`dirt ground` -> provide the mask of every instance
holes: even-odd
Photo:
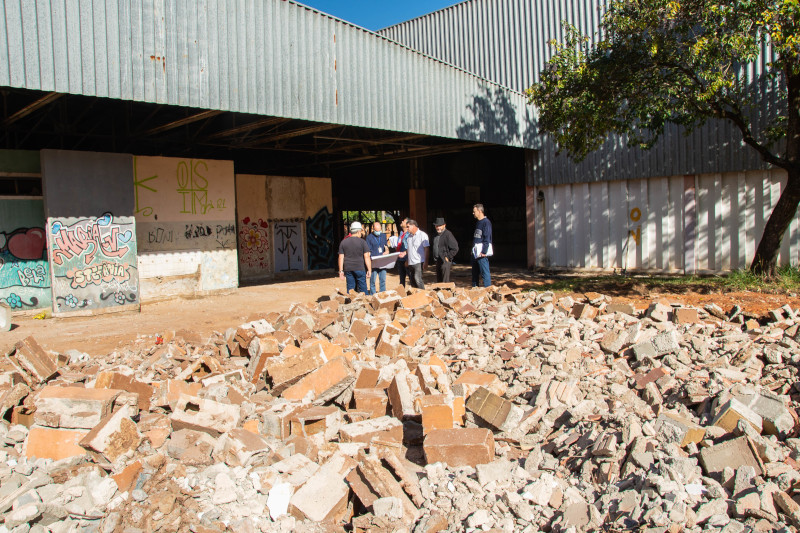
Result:
[[[3,353],[20,339],[32,335],[46,348],[62,353],[72,348],[93,355],[103,355],[140,337],[153,337],[166,332],[187,329],[204,335],[216,331],[224,331],[271,311],[287,311],[293,303],[314,301],[345,287],[344,281],[334,276],[327,276],[245,287],[222,294],[190,299],[177,297],[171,300],[143,304],[140,312],[128,312],[85,317],[35,319],[31,316],[14,316],[12,331],[0,333],[0,349]],[[647,292],[643,284],[633,279],[621,283],[613,279],[604,284],[588,283],[580,290],[585,291],[593,290],[611,296],[614,301],[631,302],[639,309],[646,308],[652,300],[662,298],[700,307],[708,303],[715,303],[727,311],[735,304],[742,306],[745,312],[758,316],[787,303],[794,308],[800,307],[800,299],[797,295],[767,294],[756,292],[702,293],[683,290],[679,287],[671,287],[669,292]],[[545,290],[552,279],[524,270],[493,267],[493,281],[495,285],[507,284],[512,288]],[[468,287],[471,280],[470,267],[455,265],[452,277],[457,286]],[[391,271],[387,277],[387,288],[397,287],[399,281],[398,276]],[[425,273],[425,283],[435,283],[435,273],[431,270]]]

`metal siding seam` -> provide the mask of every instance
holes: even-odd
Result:
[[[238,66],[238,44],[237,39],[238,35],[237,28],[238,28],[237,13],[237,0],[228,0],[226,7],[226,22],[228,31],[227,52],[227,80],[228,92],[226,105],[228,109],[235,111],[240,110],[239,101],[239,92],[240,88]]]
[[[120,7],[119,3],[114,0],[105,0],[106,4],[106,31],[108,52],[107,59],[108,96],[115,98],[120,98],[121,93],[120,84],[121,72],[120,49],[120,41],[122,37],[119,24],[119,11]]]
[[[155,95],[156,102],[185,105],[185,77],[185,49],[181,43],[185,41],[185,32],[180,31],[185,21],[184,16],[185,9],[181,10],[180,0],[153,0],[152,16],[153,39],[151,50],[145,49],[144,61],[149,64],[145,71],[152,76],[152,89]]]
[[[230,104],[230,81],[229,68],[230,70],[228,19],[229,14],[228,5],[228,0],[215,0],[217,11],[217,20],[218,36],[217,43],[218,47],[217,62],[219,70],[218,72],[219,102],[220,108],[225,109],[231,109]]]
[[[142,36],[141,49],[141,65],[142,93],[140,98],[150,102],[158,102],[158,96],[155,77],[156,73],[155,61],[148,57],[156,54],[156,34],[155,11],[155,2],[160,0],[142,0],[140,15],[141,17],[141,32]],[[167,60],[173,62],[171,55]]]
[[[10,45],[9,36],[7,28],[7,19],[5,5],[5,0],[0,6],[2,6],[2,10],[0,10],[0,85],[11,85],[10,65],[9,56],[9,51]]]
[[[379,128],[385,128],[385,118],[384,93],[381,80],[385,80],[389,75],[387,71],[387,66],[382,60],[382,51],[385,50],[383,41],[378,41],[376,46],[366,46],[370,57],[369,89],[370,97],[368,102],[370,123],[374,124]],[[370,41],[366,37],[365,41]]]
[[[68,50],[69,76],[69,92],[76,94],[80,94],[83,86],[83,73],[81,59],[81,39],[80,16],[80,6],[78,0],[67,0],[67,28]]]
[[[262,115],[266,113],[266,40],[265,35],[266,31],[265,12],[267,3],[261,1],[255,3],[254,16],[254,25],[252,37],[254,41],[255,59],[255,65],[251,66],[254,71],[254,78],[255,90],[254,95],[255,101],[254,106],[255,112]]]
[[[242,65],[246,78],[246,110],[251,113],[258,113],[256,81],[258,65],[256,60],[257,54],[255,47],[256,40],[255,36],[256,32],[255,22],[256,24],[255,7],[256,3],[252,0],[247,0],[244,13],[245,23],[240,26],[240,31],[245,32],[246,54],[246,63]]]
[[[131,43],[130,59],[131,63],[130,94],[130,98],[134,100],[144,100],[144,94],[143,51],[143,36],[142,7],[141,2],[135,0],[130,3],[129,16]],[[70,76],[70,83],[72,83],[71,74]]]
[[[22,27],[24,62],[24,73],[25,87],[37,89],[41,89],[41,84],[39,54],[39,40],[36,7],[34,2],[29,1],[27,2],[21,2],[21,21]]]
[[[200,80],[199,76],[198,29],[199,6],[197,5],[198,0],[193,0],[192,5],[187,7],[186,15],[187,67],[187,101],[191,107],[198,107],[200,101],[199,92]]]
[[[17,87],[25,87],[25,57],[22,16],[20,3],[12,0],[4,2],[5,8],[6,31],[8,48],[7,54],[9,73],[9,85]]]
[[[175,53],[177,68],[173,78],[171,70],[168,79],[172,78],[174,81],[175,92],[173,97],[172,91],[169,91],[167,102],[174,102],[182,106],[190,106],[190,69],[189,46],[189,25],[188,14],[190,10],[188,4],[188,0],[164,0],[167,2],[174,3],[176,7],[175,14],[174,39]]]
[[[43,91],[55,91],[55,70],[54,65],[55,57],[53,53],[53,32],[51,16],[49,8],[49,3],[36,2],[36,13],[38,40],[38,52],[39,74],[40,86]]]
[[[64,0],[54,0],[50,3],[51,13],[50,17],[52,29],[52,52],[54,60],[54,90],[58,92],[67,92],[69,89],[69,71],[66,26],[66,12]],[[0,30],[0,42],[6,43]],[[3,57],[0,53],[0,64],[9,64],[7,62],[3,63]]]
[[[208,19],[209,11],[208,0],[199,0],[197,9],[198,17],[197,27],[198,41],[198,59],[199,95],[198,106],[206,108],[213,109],[210,102],[209,79],[209,46],[210,42],[208,26]]]
[[[95,76],[94,53],[93,19],[92,8],[92,0],[80,0],[80,4],[81,20],[80,24],[81,34],[81,47],[82,85],[81,92],[85,95],[95,95],[96,87]]]
[[[95,78],[95,94],[100,97],[108,97],[108,82],[107,31],[104,0],[94,0],[92,8],[93,20],[93,59]]]

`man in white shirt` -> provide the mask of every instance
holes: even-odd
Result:
[[[420,230],[416,221],[412,219],[407,219],[408,235],[404,238],[404,243],[406,251],[400,254],[400,258],[406,258],[406,266],[410,281],[412,286],[420,289],[424,289],[424,284],[422,276],[423,271],[427,268],[429,260],[430,245],[428,236],[424,231]]]

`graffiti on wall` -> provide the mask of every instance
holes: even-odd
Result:
[[[207,251],[227,249],[235,250],[237,236],[234,199],[235,195],[232,161],[135,156],[134,161],[134,210],[137,228],[137,244],[139,252],[169,252],[183,250],[200,250]]]
[[[45,259],[46,239],[45,229],[38,227],[32,228],[18,228],[8,232],[0,232],[0,302],[4,302],[13,310],[41,307],[50,303],[50,278],[48,266]]]
[[[313,217],[309,217],[306,221],[306,238],[308,258],[308,270],[316,270],[334,268],[334,254],[333,246],[334,242],[333,233],[333,216],[325,206],[316,213]]]
[[[242,221],[240,226],[238,243],[239,245],[239,260],[241,264],[253,268],[268,268],[268,254],[270,247],[268,231],[269,229],[269,223],[263,219],[253,220],[246,216]]]
[[[109,213],[97,218],[48,218],[48,242],[53,281],[54,311],[64,313],[140,303],[134,217],[114,217]]]
[[[274,234],[274,244],[275,272],[282,272],[303,270],[302,224],[299,222],[273,222]]]

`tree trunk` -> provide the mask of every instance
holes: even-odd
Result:
[[[794,168],[789,170],[787,184],[769,218],[767,222],[751,266],[751,272],[773,278],[777,273],[777,258],[783,236],[795,215],[800,199],[800,169]]]
[[[788,102],[787,130],[786,143],[786,155],[788,179],[786,186],[767,222],[751,266],[751,271],[758,274],[774,277],[777,273],[777,258],[783,236],[796,212],[800,198],[800,71],[795,71],[791,60],[784,72],[786,77]]]

